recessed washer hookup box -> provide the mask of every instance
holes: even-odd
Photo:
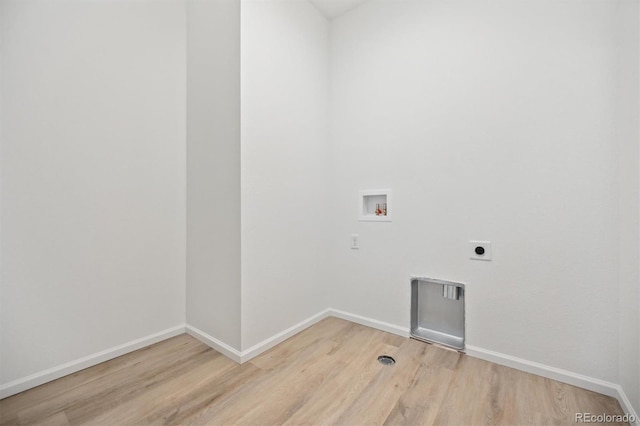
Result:
[[[465,285],[460,283],[429,278],[416,277],[411,279],[411,336],[417,339],[438,344],[461,351],[465,349]]]

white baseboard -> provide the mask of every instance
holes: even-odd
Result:
[[[208,334],[190,325],[186,325],[186,332],[210,347],[238,363],[244,363],[277,345],[278,344],[329,316],[329,310],[327,309],[304,320],[262,341],[243,351],[239,351],[231,346]]]
[[[473,346],[466,345],[466,355],[471,356],[526,372],[544,377],[616,398],[619,402],[624,412],[635,418],[634,426],[640,426],[640,419],[631,404],[620,385],[576,373],[496,352]],[[405,337],[410,337],[410,331],[408,327],[403,327],[335,309],[329,309],[329,315]]]
[[[573,372],[496,352],[474,346],[466,345],[466,355],[540,376],[616,398],[619,402],[624,412],[634,416],[636,420],[634,424],[640,426],[640,420],[638,416],[620,385]]]
[[[336,309],[326,309],[243,351],[238,350],[190,325],[177,326],[79,359],[8,383],[0,386],[0,399],[4,398],[120,356],[186,332],[229,358],[239,363],[246,362],[325,318],[332,316],[404,337],[410,337],[409,328],[396,325]],[[624,412],[635,417],[635,426],[640,426],[640,419],[620,385],[561,369],[474,346],[466,345],[466,355],[544,377],[617,398]]]
[[[501,353],[473,346],[466,345],[466,354],[473,357],[544,377],[613,397],[617,397],[618,393],[616,384],[576,373],[566,370],[515,357]]]
[[[67,363],[0,385],[0,399],[5,398],[51,381],[123,355],[167,339],[185,333],[185,325],[180,325],[148,336],[131,341]]]
[[[403,327],[366,317],[335,309],[329,309],[329,315],[335,317],[347,320],[352,322],[370,327],[404,337],[409,337],[410,335],[409,327]]]
[[[635,418],[635,422],[631,423],[631,425],[636,426],[640,426],[640,417],[638,416],[638,412],[635,411],[632,405],[624,391],[619,385],[616,385],[618,389],[618,394],[617,398],[619,402],[624,413],[626,413]]]
[[[241,355],[241,362],[246,362],[280,343],[289,338],[322,320],[330,315],[330,309],[327,309],[306,319],[271,337],[266,339],[259,343],[243,351]]]
[[[242,355],[240,351],[208,334],[197,328],[187,324],[185,328],[186,333],[192,336],[213,349],[221,353],[236,362],[241,363],[242,359]]]
[[[331,316],[399,335],[405,337],[409,337],[409,329],[362,316],[334,309],[326,309],[258,343],[243,351],[239,351],[234,348],[194,327],[186,324],[186,332],[212,348],[220,352],[238,363],[243,363],[248,361],[293,336],[310,327],[323,319]]]

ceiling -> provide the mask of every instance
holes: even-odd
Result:
[[[329,19],[335,18],[357,7],[363,3],[369,0],[309,0],[317,9]]]

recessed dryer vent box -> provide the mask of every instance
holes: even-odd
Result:
[[[461,351],[465,349],[465,284],[429,278],[411,278],[411,336],[417,339],[438,344]]]
[[[359,221],[368,221],[391,222],[392,208],[391,189],[384,189],[382,190],[370,190],[360,191],[359,202]]]

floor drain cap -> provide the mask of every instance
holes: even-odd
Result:
[[[382,355],[377,358],[378,362],[379,362],[384,365],[392,365],[396,363],[395,359],[393,357],[385,355]]]

